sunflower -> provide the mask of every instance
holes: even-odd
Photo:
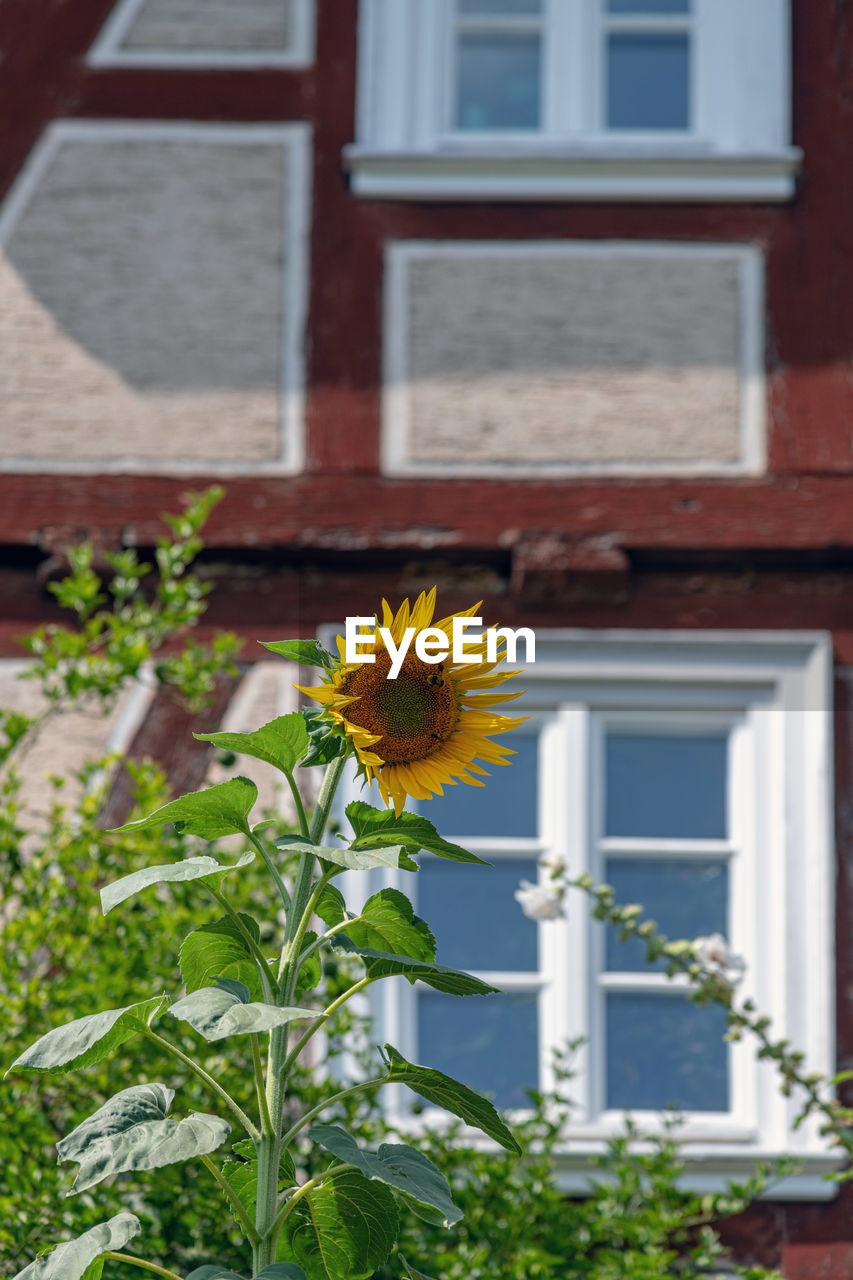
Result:
[[[500,642],[497,662],[487,662],[485,640],[466,639],[466,651],[478,660],[455,665],[450,658],[427,664],[414,653],[417,634],[427,628],[436,628],[452,640],[453,617],[475,617],[481,604],[433,623],[436,589],[419,596],[411,608],[406,598],[395,615],[383,599],[382,619],[373,641],[362,642],[360,653],[374,653],[374,663],[346,664],[344,638],[336,639],[340,656],[321,685],[299,689],[324,705],[324,712],[350,739],[368,782],[375,778],[386,806],[393,803],[397,815],[402,811],[407,795],[422,801],[443,793],[443,786],[460,782],[480,786],[489,774],[476,760],[492,765],[507,765],[513,749],[490,740],[492,736],[515,728],[526,720],[495,714],[491,708],[521,695],[497,690],[516,673],[495,671],[502,661]],[[391,657],[378,631],[380,625],[389,630],[396,648],[409,627],[416,631],[396,678],[390,680]]]

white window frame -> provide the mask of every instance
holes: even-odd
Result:
[[[524,672],[528,691],[517,704],[541,734],[539,789],[540,827],[537,839],[464,840],[465,846],[490,858],[555,851],[567,855],[573,876],[585,870],[601,880],[600,853],[607,851],[727,857],[730,865],[730,945],[748,960],[738,999],[751,998],[772,1020],[772,1032],[805,1053],[807,1069],[832,1075],[835,1068],[834,1021],[832,719],[832,649],[829,635],[812,632],[672,632],[544,630],[537,632],[537,661]],[[593,815],[600,810],[600,768],[591,767],[607,723],[696,731],[724,728],[730,732],[729,838],[724,841],[603,841]],[[576,1110],[557,1160],[557,1178],[566,1191],[582,1193],[595,1173],[590,1160],[624,1124],[624,1114],[602,1108],[601,975],[594,960],[601,955],[603,926],[592,921],[586,899],[573,893],[567,920],[541,924],[539,973],[482,974],[507,990],[540,987],[540,1086],[552,1086],[550,1049],[575,1038],[589,1038],[575,1059],[570,1094]],[[685,1114],[685,1184],[703,1192],[723,1189],[728,1178],[746,1175],[756,1162],[794,1154],[802,1170],[772,1189],[772,1199],[829,1200],[838,1188],[824,1177],[841,1163],[820,1138],[816,1121],[793,1128],[800,1101],[782,1097],[774,1065],[758,1061],[750,1037],[729,1047],[731,1111]],[[429,1066],[429,1055],[416,1050],[414,989],[396,978],[372,988],[377,1034]],[[416,892],[413,876],[391,871],[371,878],[347,872],[344,886],[353,907],[384,884]],[[439,1112],[412,1116],[408,1092],[395,1086],[387,1100],[391,1118],[405,1129],[443,1123]],[[666,977],[650,971],[628,981],[632,988],[664,990]],[[634,1111],[634,1119],[645,1132],[660,1131],[661,1113]],[[361,794],[354,779],[342,803]],[[472,1131],[474,1145],[490,1145]]]
[[[605,29],[612,24],[639,29],[636,17],[605,17],[605,0],[544,0],[545,24],[543,119],[540,130],[472,132],[450,128],[454,55],[454,0],[360,0],[357,126],[355,143],[344,150],[355,194],[373,198],[436,200],[789,200],[802,154],[790,144],[790,0],[695,0],[691,44],[691,126],[688,130],[620,131],[603,129],[603,66]]]
[[[310,66],[314,62],[315,20],[313,0],[292,0],[293,39],[289,49],[199,49],[172,47],[124,47],[123,42],[149,0],[119,0],[101,29],[86,58],[87,65],[96,67],[256,69],[263,68],[297,69]]]

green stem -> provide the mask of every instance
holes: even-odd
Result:
[[[255,1125],[225,1089],[201,1067],[174,1045],[149,1028],[145,1028],[143,1034],[175,1057],[209,1086],[220,1098],[230,1110],[255,1143],[259,1141],[261,1136]]]
[[[107,1251],[99,1256],[109,1260],[113,1260],[133,1265],[170,1280],[182,1280],[182,1278],[174,1272],[147,1261],[122,1252]]]
[[[261,1057],[259,1037],[257,1033],[251,1033],[252,1052],[257,1095],[262,1128],[262,1134],[272,1134],[274,1130],[270,1114],[266,1091],[263,1066]]]
[[[249,838],[263,860],[279,891],[285,910],[289,912],[291,905],[290,896],[279,872],[270,854],[261,841],[253,832],[248,832]]]
[[[300,954],[300,950],[306,931],[322,893],[329,882],[338,871],[338,867],[331,867],[323,873],[314,887],[302,913],[295,936],[292,941],[290,955],[297,958],[292,970],[292,979],[289,990],[281,993],[286,1004],[291,1002],[295,994],[295,988],[299,973],[306,957],[312,953],[313,948],[307,948],[305,954]]]
[[[336,1103],[371,1088],[377,1087],[387,1082],[388,1076],[383,1076],[351,1087],[325,1099],[303,1115],[282,1138],[282,1145],[285,1149],[303,1127],[326,1109]]]
[[[339,932],[353,925],[358,923],[361,917],[357,916],[342,921],[337,925],[332,927],[314,941],[300,956],[300,968],[310,956],[319,949],[335,935]]]
[[[250,1243],[256,1244],[258,1238],[254,1226],[251,1222],[242,1203],[220,1170],[208,1155],[202,1154],[200,1158],[202,1162],[209,1170],[232,1205],[245,1231]]]
[[[365,976],[349,988],[326,1008],[306,1030],[291,1050],[285,1063],[283,1069],[286,1074],[299,1054],[312,1037],[333,1013],[345,1003],[350,997],[368,986],[374,980],[368,976]]]
[[[301,834],[307,838],[310,834],[310,830],[302,799],[297,785],[291,772],[285,771],[285,775],[288,782],[295,805]]]
[[[230,904],[220,890],[204,885],[221,906],[232,921],[246,943],[259,967],[264,996],[269,1003],[274,1003],[274,996],[276,984],[274,975],[269,963],[252,935],[243,922],[239,914]]]
[[[272,1135],[264,1136],[258,1146],[258,1165],[256,1229],[261,1241],[253,1249],[253,1266],[256,1273],[274,1260],[277,1232],[275,1227],[278,1199],[278,1178],[281,1157],[285,1086],[283,1067],[287,1054],[288,1026],[273,1028],[270,1037],[266,1084],[266,1098],[272,1125]],[[299,969],[298,944],[306,929],[309,917],[308,910],[312,900],[312,882],[315,858],[311,852],[301,854],[292,895],[286,904],[287,918],[278,971],[278,987],[281,998],[294,990]],[[327,766],[308,833],[308,840],[317,846],[320,842],[347,757],[339,757]]]

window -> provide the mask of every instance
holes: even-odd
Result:
[[[397,980],[375,987],[377,1032],[410,1056],[490,1093],[502,1108],[524,1108],[526,1088],[550,1085],[551,1049],[582,1037],[572,1089],[576,1111],[559,1174],[568,1190],[584,1188],[589,1157],[630,1111],[640,1126],[657,1127],[662,1109],[673,1106],[685,1116],[689,1174],[696,1186],[713,1187],[760,1159],[792,1150],[804,1168],[779,1194],[821,1199],[834,1193],[822,1175],[834,1165],[814,1128],[790,1129],[791,1112],[769,1064],[756,1062],[753,1045],[724,1041],[725,1019],[717,1006],[693,1006],[684,983],[646,964],[638,944],[624,944],[590,919],[585,900],[572,896],[567,919],[536,924],[525,917],[512,896],[521,879],[536,881],[540,855],[558,852],[572,869],[612,883],[620,903],[639,902],[671,938],[722,933],[748,964],[740,995],[752,997],[776,1030],[805,1051],[811,1069],[833,1071],[829,642],[815,635],[539,631],[536,663],[525,672],[527,724],[514,735],[514,764],[484,789],[458,787],[420,807],[442,831],[495,864],[486,871],[422,855],[419,875],[390,872],[370,883],[352,873],[347,889],[364,896],[384,884],[400,884],[437,935],[437,961],[475,973],[500,988],[500,995],[459,1000]],[[400,1124],[432,1123],[431,1115],[410,1118],[402,1095],[393,1103]]]
[[[356,192],[374,197],[441,198],[785,199],[791,194],[799,153],[789,146],[788,0],[600,0],[437,0],[426,6],[411,0],[361,0],[358,135],[347,155]]]

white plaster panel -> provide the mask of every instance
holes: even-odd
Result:
[[[122,41],[121,48],[140,49],[181,49],[230,51],[245,50],[285,50],[291,47],[294,31],[293,0],[146,0]]]
[[[305,247],[297,210],[304,196],[300,136],[217,130],[188,126],[89,127],[89,131],[60,126],[50,135],[10,200],[4,221],[6,248],[0,265],[0,466],[57,465],[176,470],[203,461],[219,468],[296,465],[301,411],[302,278]]]
[[[744,463],[744,354],[742,262],[738,254],[669,253],[565,252],[559,247],[528,253],[520,246],[490,251],[481,242],[471,254],[422,246],[408,258],[404,243],[390,273],[386,371],[385,456],[392,469],[504,467],[659,468],[700,466],[734,468]]]
[[[222,720],[221,731],[243,733],[255,730],[279,716],[290,714],[298,709],[298,696],[293,682],[299,680],[299,667],[295,664],[280,659],[256,662],[244,676]],[[252,819],[259,822],[266,812],[280,813],[290,821],[297,822],[292,796],[283,776],[271,766],[249,756],[238,755],[232,765],[225,767],[219,758],[212,763],[208,777],[208,782],[217,783],[238,775],[250,778],[258,786],[258,798]],[[302,789],[310,771],[303,771],[298,780]]]

